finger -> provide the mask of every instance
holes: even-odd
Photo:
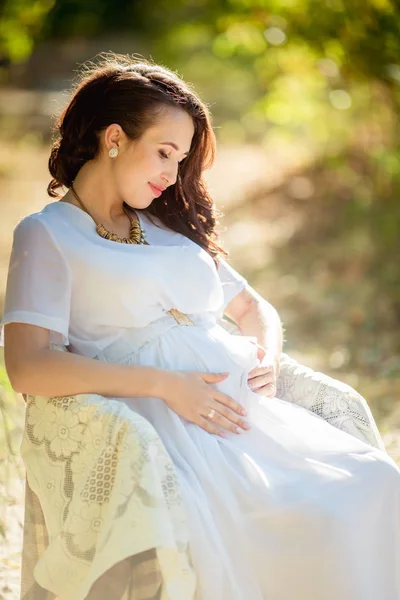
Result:
[[[223,431],[207,419],[201,416],[200,415],[198,425],[202,428],[209,433],[216,435],[220,435],[225,438],[225,432]]]
[[[216,422],[229,429],[232,431],[236,431],[236,428],[239,427],[244,430],[250,429],[249,424],[245,420],[240,417],[233,411],[222,404],[215,402],[209,406],[216,411],[212,419],[213,422]],[[207,415],[205,415],[207,419]]]
[[[266,386],[270,390],[268,395],[272,397],[275,397],[277,392],[277,389],[275,384],[270,384]]]
[[[276,387],[274,386],[271,387],[271,383],[267,385],[262,387],[255,390],[255,393],[262,395],[266,397],[275,397],[276,393]]]
[[[239,404],[235,401],[229,396],[218,390],[215,390],[214,395],[214,399],[226,406],[235,412],[240,415],[246,415],[247,411]]]
[[[275,378],[273,374],[269,374],[261,376],[255,377],[254,377],[248,380],[248,383],[251,389],[253,389],[261,387],[270,383],[274,384],[275,382]]]
[[[247,381],[250,383],[259,387],[261,385],[267,385],[267,383],[273,383],[277,380],[276,379],[275,375],[272,373],[267,373],[264,375],[258,375],[255,377],[249,377]]]
[[[254,376],[262,375],[271,372],[273,372],[274,368],[272,365],[266,365],[262,366],[258,366],[253,368],[249,373],[249,375],[251,374]]]
[[[236,434],[242,433],[251,427],[247,426],[243,426],[243,427],[227,418],[217,411],[212,418],[212,422],[223,428]],[[243,421],[243,425],[245,424]]]
[[[227,378],[226,377],[229,375],[229,372],[220,373],[206,372],[197,372],[197,373],[205,382],[210,383],[215,383]]]

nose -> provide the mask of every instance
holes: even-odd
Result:
[[[164,172],[161,176],[167,187],[168,186],[175,184],[177,180],[178,170],[178,165],[174,166],[176,167],[171,167],[169,170]]]

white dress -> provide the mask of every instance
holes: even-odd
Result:
[[[246,280],[236,277],[236,286],[229,277],[229,268],[224,261],[219,274],[209,254],[184,236],[153,225],[142,211],[140,216],[150,246],[123,245],[98,237],[91,217],[73,205],[55,202],[20,222],[15,231],[3,323],[17,321],[35,324],[50,329],[53,343],[65,343],[74,352],[105,361],[172,369],[229,372],[229,377],[217,387],[246,407],[252,429],[239,435],[228,433],[226,439],[212,435],[181,418],[158,398],[97,399],[97,405],[123,406],[133,418],[144,417],[157,433],[174,465],[186,517],[185,522],[190,557],[197,581],[198,600],[400,600],[400,470],[386,453],[334,427],[307,409],[276,398],[265,398],[252,392],[247,383],[248,372],[257,364],[256,348],[246,336],[230,335],[218,322],[224,307]],[[24,442],[26,464],[44,439],[54,451],[46,461],[57,483],[55,456],[73,455],[78,438],[64,441],[51,430],[55,417],[45,419],[38,403],[29,423],[37,438]],[[61,594],[57,586],[62,577],[62,568],[51,574],[51,557],[48,552],[46,565],[35,572],[39,583],[68,600],[82,600],[89,587],[76,583]],[[123,536],[102,538],[102,546],[122,557],[137,532],[127,519]],[[187,580],[161,597],[191,600],[194,594],[189,574]],[[196,326],[181,326],[166,312],[173,307],[189,315]],[[61,557],[56,535],[58,524],[48,522],[54,555]],[[31,484],[40,495],[40,472],[31,467]],[[101,538],[100,508],[96,515]],[[96,503],[87,496],[87,509]],[[100,543],[96,532],[91,539],[94,544]],[[69,535],[79,530],[72,523]],[[99,571],[108,567],[103,560]],[[117,553],[118,545],[126,549]]]

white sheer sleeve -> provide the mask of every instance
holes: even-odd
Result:
[[[222,285],[224,296],[224,303],[221,310],[224,310],[231,300],[245,288],[247,284],[247,280],[234,269],[225,259],[221,258],[219,262],[218,274]]]
[[[17,322],[35,325],[51,330],[50,342],[68,345],[68,333],[70,310],[71,284],[71,277],[68,265],[54,237],[42,221],[33,214],[21,220],[15,229],[8,274],[4,314],[1,322],[0,345],[4,344],[3,333],[3,326],[8,323]]]

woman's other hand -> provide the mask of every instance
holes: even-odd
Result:
[[[257,356],[259,360],[259,364],[248,373],[248,384],[252,391],[258,394],[268,397],[274,397],[276,394],[276,384],[279,373],[280,363],[280,356],[271,356],[261,344],[256,344],[257,348]]]

